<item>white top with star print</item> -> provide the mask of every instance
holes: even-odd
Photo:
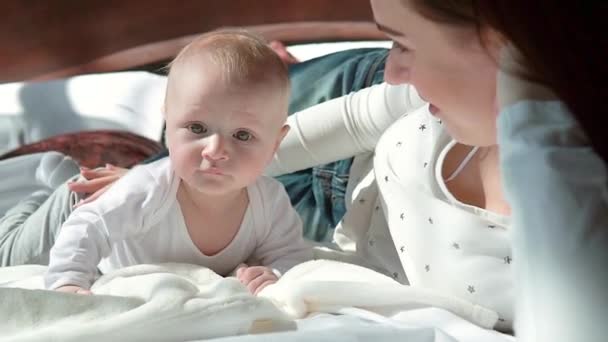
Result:
[[[290,117],[291,130],[269,171],[273,174],[293,171],[355,155],[346,196],[347,213],[337,227],[334,236],[336,246],[343,251],[352,253],[352,261],[383,272],[403,283],[420,286],[475,303],[498,312],[500,317],[497,327],[507,329],[511,326],[513,317],[513,289],[510,268],[511,261],[510,242],[507,232],[508,218],[459,202],[449,192],[441,175],[442,164],[446,154],[455,144],[443,128],[439,120],[430,114],[426,105],[411,86],[392,86],[381,84],[313,107]]]

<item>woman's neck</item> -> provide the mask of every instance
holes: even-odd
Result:
[[[480,181],[482,186],[485,200],[485,209],[499,214],[506,215],[510,215],[510,208],[504,197],[503,189],[501,179],[498,145],[493,146],[485,147],[480,148],[477,156]]]
[[[499,214],[508,215],[510,211],[509,207],[504,199],[501,182],[501,177],[499,167],[498,146],[491,146],[487,147],[479,147],[474,156],[453,179],[446,183],[447,188],[456,199],[463,203],[484,209]],[[457,143],[448,152],[443,163],[442,175],[444,179],[455,172],[471,152],[472,147]]]

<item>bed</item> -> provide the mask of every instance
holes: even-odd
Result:
[[[514,341],[513,337],[488,329],[494,317],[482,308],[420,289],[405,287],[376,272],[341,262],[339,255],[318,246],[316,256],[333,260],[316,260],[297,266],[256,298],[233,278],[223,278],[202,267],[174,264],[133,266],[104,276],[93,286],[94,296],[79,296],[42,290],[42,276],[46,267],[33,265],[0,268],[0,340],[5,341],[101,341],[118,340],[141,341],[195,341],[204,340],[233,341],[330,341],[497,342]],[[0,153],[26,153],[45,148],[39,142],[68,134],[102,130],[123,132],[145,139],[145,143],[159,144],[162,128],[160,106],[166,79],[155,70],[169,59],[197,33],[224,26],[247,26],[270,40],[280,40],[289,45],[289,51],[302,60],[346,48],[366,46],[389,46],[372,22],[367,0],[258,1],[254,7],[250,1],[230,1],[216,2],[184,1],[178,6],[159,0],[124,2],[108,0],[75,5],[64,1],[54,6],[13,1],[8,7],[0,41],[9,53],[3,53],[0,92]],[[23,28],[24,16],[29,25]],[[213,16],[201,14],[213,11]]]

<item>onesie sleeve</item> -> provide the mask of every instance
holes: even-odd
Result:
[[[500,163],[506,198],[512,209],[512,234],[515,280],[517,295],[515,328],[521,341],[545,341],[604,340],[608,334],[608,326],[604,323],[608,314],[608,219],[608,180],[606,164],[594,151],[580,126],[560,101],[523,100],[503,108],[498,118],[498,138],[500,149]]]
[[[278,150],[273,161],[266,170],[266,174],[272,176],[280,175],[347,158],[366,152],[373,151],[379,138],[386,129],[400,117],[421,107],[426,104],[411,85],[394,86],[383,83],[313,106],[290,116],[286,122],[290,125],[290,130]]]
[[[96,200],[75,209],[62,226],[56,242],[50,252],[49,266],[44,278],[45,288],[54,289],[66,285],[76,285],[86,289],[90,288],[95,278],[97,266],[101,259],[109,255],[114,242],[139,234],[147,224],[152,212],[159,204],[159,192],[154,190],[157,186],[157,179],[148,171],[147,167],[139,166],[130,171]]]
[[[292,206],[285,190],[279,182],[271,180],[270,184],[263,199],[270,205],[265,206],[265,212],[264,214],[267,219],[258,240],[256,249],[252,256],[252,259],[264,266],[271,268],[279,275],[283,274],[292,267],[298,264],[312,259],[312,245],[304,240],[301,220],[296,211]]]

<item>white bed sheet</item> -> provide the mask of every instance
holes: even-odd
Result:
[[[109,341],[118,337],[134,341],[193,341],[216,338],[220,341],[244,342],[293,341],[349,341],[474,342],[514,342],[513,338],[483,327],[493,326],[490,312],[456,299],[445,300],[441,294],[402,285],[383,275],[357,266],[329,260],[316,260],[301,264],[288,271],[277,283],[266,288],[257,297],[252,295],[234,278],[223,278],[203,267],[183,264],[137,265],[106,274],[93,285],[94,296],[71,295],[50,291],[41,291],[45,266],[21,266],[0,268],[0,339],[5,338],[9,341],[36,341],[53,339],[63,341]]]
[[[276,341],[303,342],[313,341],[318,342],[357,342],[361,341],[388,342],[404,341],[413,342],[515,342],[515,337],[490,330],[484,329],[472,324],[445,310],[437,308],[427,308],[405,311],[391,318],[385,318],[368,311],[354,308],[350,310],[343,310],[343,315],[325,314],[319,314],[297,321],[297,330],[275,333],[225,337],[209,340],[216,342],[272,342]]]

